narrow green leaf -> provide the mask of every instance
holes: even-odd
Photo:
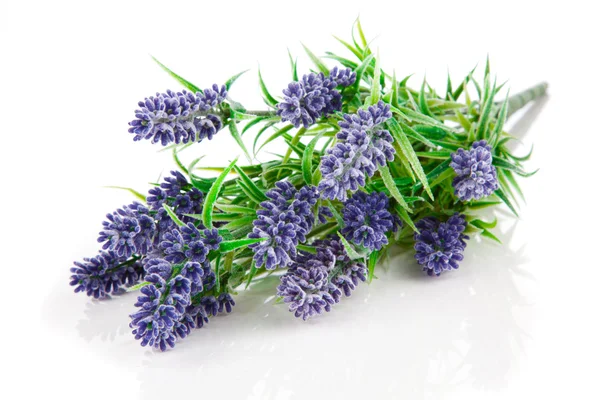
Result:
[[[207,195],[206,196],[202,212],[203,218],[203,223],[206,228],[211,229],[213,228],[212,220],[213,212],[213,208],[223,184],[227,176],[237,161],[236,157],[229,165],[219,176],[213,183]]]
[[[181,221],[178,217],[173,211],[170,206],[166,205],[168,204],[163,204],[163,207],[171,219],[179,226],[185,226],[185,223]]]
[[[427,103],[427,100],[425,92],[426,79],[424,79],[421,86],[418,98],[419,106],[420,109],[423,114],[428,116],[433,117],[433,115],[430,110]]]
[[[486,222],[480,219],[477,219],[470,221],[471,224],[481,229],[492,229],[496,227],[497,223],[497,218],[493,218],[495,219],[491,222]]]
[[[372,283],[371,282],[374,276],[374,273],[375,267],[381,255],[380,251],[374,250],[376,251],[371,252],[368,259],[368,283]]]
[[[253,145],[253,150],[254,154],[259,153],[264,147],[266,145],[284,134],[294,128],[294,125],[291,124],[277,130],[262,143],[258,150],[254,150],[256,147],[258,140],[264,131],[272,125],[265,126],[265,128],[258,132]]]
[[[297,66],[297,59],[295,59],[293,58],[289,49],[288,47],[288,54],[290,62],[292,73],[292,80],[294,81],[298,81]]]
[[[503,103],[500,111],[493,131],[490,139],[491,147],[495,148],[498,140],[501,136],[504,125],[507,118],[508,104],[509,95],[509,91]]]
[[[319,57],[318,57],[310,50],[303,44],[302,45],[305,51],[309,57],[313,62],[319,71],[323,73],[327,77],[329,73],[329,68],[321,61]]]
[[[448,100],[450,100],[450,99],[454,100],[452,97],[453,92],[452,87],[451,79],[450,75],[450,71],[448,69],[447,73],[447,77],[446,94],[445,98]]]
[[[412,212],[412,209],[410,208],[400,192],[399,191],[394,181],[389,169],[386,164],[386,166],[380,167],[379,171],[384,183],[386,188],[387,188],[394,199],[405,209],[409,212]]]
[[[237,173],[240,177],[240,178],[253,193],[256,197],[262,200],[266,200],[267,198],[264,194],[262,190],[260,190],[247,174],[242,169],[237,166],[234,166],[234,168]]]
[[[215,288],[218,294],[220,291],[220,266],[222,255],[222,253],[219,253],[216,258],[215,263]]]
[[[316,254],[317,252],[317,251],[316,247],[312,246],[304,245],[302,244],[298,244],[296,249],[307,252],[311,254]]]
[[[146,201],[146,196],[135,190],[131,188],[116,186],[103,186],[106,188],[115,189],[124,190],[129,192],[134,196],[145,203]]]
[[[515,208],[510,201],[502,189],[497,189],[494,194],[504,202],[509,208],[513,213],[514,215],[518,217],[518,214]]]
[[[429,147],[434,148],[438,147],[432,142],[420,133],[408,125],[404,123],[401,122],[400,124],[406,135],[410,137],[423,143]]]
[[[339,231],[338,230],[337,234],[341,241],[345,249],[348,256],[351,260],[364,259],[366,255],[360,253],[356,251],[352,245],[345,239]]]
[[[367,48],[367,43],[366,38],[361,25],[359,18],[357,18],[356,21],[356,27],[359,34],[363,48]]]
[[[223,228],[230,230],[234,230],[242,227],[250,225],[256,219],[256,215],[252,215],[252,216],[237,218],[239,219],[234,220],[223,226]]]
[[[494,102],[493,104],[493,100],[494,98],[493,93],[495,86],[495,82],[492,90],[489,89],[489,85],[486,80],[486,85],[484,93],[484,102],[483,107],[481,111],[480,116],[477,127],[476,136],[479,140],[486,138],[486,134],[488,129],[488,124]]]
[[[357,49],[356,48],[345,41],[334,35],[333,37],[337,40],[355,55],[358,59],[362,61],[364,57],[361,51]]]
[[[344,221],[342,217],[334,206],[331,201],[327,201],[329,208],[334,216],[335,219],[340,228],[344,226]]]
[[[371,87],[370,104],[366,105],[376,104],[379,100],[381,95],[381,82],[380,84],[381,71],[379,51],[377,51],[377,57],[375,61],[374,74],[372,83]]]
[[[419,232],[412,220],[412,219],[408,214],[406,210],[402,208],[399,205],[395,207],[396,211],[401,220],[407,225],[415,232]]]
[[[303,154],[302,161],[302,171],[303,177],[305,181],[308,185],[311,185],[313,181],[312,179],[313,175],[312,168],[313,155],[315,147],[318,141],[323,136],[323,132],[313,138],[306,147]]]
[[[355,70],[356,74],[356,80],[354,83],[352,88],[354,92],[358,92],[360,87],[360,83],[363,75],[367,68],[370,64],[373,58],[372,54],[366,58],[363,61]]]
[[[245,73],[249,71],[249,69],[247,69],[235,75],[228,79],[225,83],[227,90],[229,90],[234,82],[241,76]]]
[[[251,268],[248,275],[248,280],[246,284],[245,289],[248,289],[257,271],[256,264],[254,260],[252,260]]]
[[[434,197],[421,164],[411,144],[399,123],[394,118],[390,118],[386,123],[395,138],[398,142],[398,145],[402,152],[406,157],[418,179],[422,183],[425,190],[431,199],[433,200]]]
[[[431,182],[430,185],[432,188],[438,185],[447,179],[456,175],[453,169],[449,168],[436,177],[436,179]]]
[[[494,235],[489,231],[485,229],[481,232],[481,234],[482,236],[488,238],[497,242],[497,243],[502,244],[502,241]]]
[[[244,153],[247,159],[250,164],[252,162],[252,158],[245,145],[242,139],[238,129],[234,120],[229,121],[229,129],[232,136]]]
[[[259,68],[258,70],[259,82],[260,87],[263,94],[264,99],[267,104],[273,107],[275,107],[278,103],[278,102],[269,92],[265,84],[263,79]]]
[[[214,206],[221,210],[225,212],[231,213],[250,214],[255,214],[255,210],[253,208],[241,206],[233,204],[229,204],[215,203]]]
[[[261,242],[268,239],[266,238],[258,238],[256,239],[241,239],[221,242],[219,246],[219,250],[224,253],[227,252],[256,243]]]
[[[445,125],[441,122],[435,119],[412,110],[410,108],[399,106],[401,107],[391,107],[391,110],[400,116],[404,119],[409,121],[425,125],[434,126],[448,132],[455,132],[457,130]]]
[[[127,292],[132,292],[137,291],[142,288],[146,286],[151,284],[151,282],[145,281],[144,281],[137,284],[126,289]]]
[[[188,170],[186,168],[180,160],[178,156],[177,148],[173,148],[172,154],[173,158],[173,159],[178,166],[184,173],[188,174]]]
[[[204,92],[198,87],[180,76],[168,68],[153,56],[151,56],[154,61],[165,71],[172,77],[189,90],[194,93],[200,92]]]
[[[262,198],[257,197],[253,191],[249,188],[243,180],[240,179],[236,182],[238,186],[249,199],[250,200],[258,204],[262,201]]]
[[[268,117],[258,116],[249,122],[245,125],[241,132],[241,135],[244,135],[244,133],[254,126],[266,120],[270,120],[269,119]]]
[[[395,107],[399,107],[398,96],[398,85],[396,79],[396,74],[394,69],[393,74],[392,82],[391,101],[391,105]]]
[[[451,156],[452,152],[448,151],[433,151],[429,152],[416,152],[416,155],[419,157],[435,159],[441,159],[445,160]]]
[[[511,154],[508,152],[506,152],[506,155],[516,161],[525,161],[529,160],[532,154],[533,150],[533,145],[532,145],[527,155],[520,157],[515,156]]]

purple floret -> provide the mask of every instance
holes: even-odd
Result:
[[[366,178],[373,176],[378,167],[383,166],[389,161],[393,161],[394,157],[393,138],[388,131],[379,126],[392,116],[389,106],[381,101],[375,105],[369,107],[365,110],[360,110],[355,114],[345,114],[339,124],[342,129],[337,135],[338,143],[327,151],[326,155],[322,157],[320,168],[322,175],[322,180],[318,187],[324,198],[335,199],[346,201],[348,189],[353,192],[365,185]]]
[[[374,192],[369,194],[362,192],[356,192],[350,199],[345,202],[342,212],[344,221],[344,226],[341,231],[342,235],[348,240],[358,245],[360,245],[370,250],[380,250],[384,245],[388,244],[387,232],[395,228],[395,219],[388,210],[389,200],[384,193]]]
[[[455,214],[443,223],[438,219],[434,217],[426,217],[422,219],[415,224],[421,233],[414,233],[415,245],[415,257],[417,261],[430,276],[434,275],[439,276],[443,271],[447,271],[459,268],[459,262],[463,260],[463,252],[466,247],[466,240],[470,238],[463,233],[466,228],[467,223],[464,215]]]
[[[449,164],[457,174],[452,183],[455,190],[455,194],[460,200],[464,201],[477,200],[490,195],[499,188],[496,169],[492,164],[492,157],[491,148],[484,139],[474,143],[470,150],[459,149],[451,156],[453,161]]]

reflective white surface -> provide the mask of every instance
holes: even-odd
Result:
[[[600,132],[596,120],[598,96],[597,14],[575,1],[565,5],[507,0],[501,4],[475,1],[381,3],[389,12],[382,13],[375,3],[302,2],[293,12],[275,2],[247,2],[238,10],[230,3],[142,2],[91,3],[73,2],[2,2],[0,12],[2,143],[0,161],[5,172],[1,202],[2,289],[0,398],[117,399],[215,398],[222,399],[464,399],[600,398],[597,384],[600,328],[598,322],[600,263],[598,259],[598,155]],[[437,89],[445,86],[446,65],[457,79],[489,53],[500,83],[509,77],[513,93],[541,80],[550,81],[550,98],[514,117],[512,132],[524,141],[515,151],[524,155],[533,141],[536,147],[527,169],[541,168],[537,175],[521,183],[527,198],[518,220],[500,208],[495,232],[506,244],[470,240],[460,269],[433,279],[423,275],[409,254],[396,255],[375,272],[379,278],[357,290],[327,314],[304,323],[272,300],[276,279],[263,281],[237,296],[234,313],[216,319],[164,354],[140,347],[127,328],[135,293],[97,302],[73,293],[67,283],[71,261],[96,253],[96,232],[105,213],[131,200],[127,194],[99,188],[103,185],[131,186],[143,192],[146,183],[171,168],[170,156],[145,143],[132,143],[125,130],[134,104],[142,96],[177,85],[151,63],[146,54],[153,53],[178,72],[201,85],[226,78],[259,62],[274,94],[290,80],[286,46],[299,56],[301,39],[319,54],[335,46],[328,33],[344,34],[359,10],[369,37],[376,36],[385,67],[395,67],[399,77],[416,71],[415,86],[424,72]],[[206,163],[224,163],[236,147],[230,136],[199,145],[192,156],[207,154]],[[235,86],[235,98],[252,107],[262,107],[253,70]],[[198,15],[198,26],[188,20],[189,35],[159,30]],[[302,72],[309,68],[307,60],[300,57]],[[441,30],[452,22],[452,34]]]

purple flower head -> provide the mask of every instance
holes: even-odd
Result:
[[[453,179],[453,186],[455,190],[455,195],[462,201],[476,200],[490,195],[499,187],[496,170],[492,163],[492,157],[491,148],[484,139],[474,143],[468,152],[463,149],[459,149],[451,156],[452,160],[450,165],[455,171],[457,176]]]
[[[223,241],[223,237],[219,234],[217,229],[213,228],[214,229],[205,229],[203,232],[204,236],[202,240],[205,246],[210,250],[218,250],[222,241]]]
[[[189,297],[191,292],[191,281],[187,278],[181,275],[178,275],[169,281],[170,293],[178,294],[183,297]]]
[[[320,206],[318,212],[318,218],[320,223],[323,224],[327,223],[327,220],[334,217],[334,216],[330,208],[326,206]]]
[[[422,219],[415,224],[421,233],[414,233],[416,255],[415,256],[417,261],[430,276],[434,275],[439,276],[443,271],[455,269],[459,268],[459,263],[463,258],[463,252],[466,247],[466,240],[470,238],[463,233],[467,224],[464,215],[455,214],[443,223],[434,217],[426,217]]]
[[[148,209],[139,203],[134,203],[119,209],[113,213],[106,216],[108,220],[103,222],[103,230],[99,233],[98,242],[103,243],[102,249],[113,251],[120,257],[128,258],[135,254],[144,255],[150,250],[156,230],[154,219],[148,215]]]
[[[166,281],[170,279],[172,274],[172,267],[171,263],[164,259],[156,258],[152,258],[145,261],[144,267],[146,274],[150,275],[152,274],[156,274],[162,278],[162,280]]]
[[[159,187],[154,187],[149,190],[147,198],[146,196],[146,201],[151,210],[156,210],[160,209],[167,199],[167,194],[164,190]]]
[[[89,258],[84,258],[82,262],[74,262],[75,267],[71,268],[70,286],[75,286],[74,293],[84,292],[89,296],[98,299],[107,297],[111,293],[118,293],[124,281],[121,265],[125,260],[117,256],[116,253],[111,251],[107,252],[101,251],[97,256]]]
[[[308,268],[298,265],[291,269],[281,277],[281,283],[277,289],[277,294],[282,297],[284,302],[288,303],[289,309],[296,317],[300,317],[305,320],[324,311],[330,311],[330,307],[335,301],[331,295],[329,290],[328,275],[327,271],[324,267],[316,265]]]
[[[195,262],[187,261],[181,271],[182,276],[188,278],[192,284],[192,295],[198,292],[201,292],[203,284],[202,279],[205,275],[204,270],[202,264]]]
[[[305,241],[305,236],[312,228],[314,221],[312,209],[318,197],[318,193],[314,187],[308,186],[298,191],[287,181],[276,182],[276,187],[266,193],[268,200],[261,202],[261,208],[257,212],[257,218],[253,223],[254,227],[248,238],[265,238],[266,240],[249,246],[255,253],[254,257],[257,267],[265,266],[266,269],[273,269],[279,266],[284,267],[290,264],[296,253],[297,243]]]
[[[224,293],[220,294],[217,300],[219,305],[218,310],[219,313],[223,313],[224,311],[227,313],[231,313],[233,305],[234,306],[235,306],[235,302],[232,297],[229,293]]]
[[[180,315],[173,306],[163,304],[150,311],[145,311],[136,313],[131,316],[132,320],[129,327],[134,328],[132,332],[137,340],[141,340],[141,345],[154,347],[164,351],[169,347],[174,347],[176,339],[173,329],[176,322],[180,319]]]
[[[341,231],[342,235],[348,240],[371,250],[379,250],[389,242],[385,234],[394,228],[394,219],[392,215],[388,210],[389,200],[384,193],[374,192],[369,194],[362,192],[355,192],[352,197],[344,203],[343,212],[344,226]]]
[[[287,88],[283,90],[284,98],[278,105],[277,115],[281,116],[282,121],[289,121],[297,128],[301,125],[307,128],[320,118],[341,110],[341,95],[335,88],[344,83],[350,82],[352,73],[340,72],[336,70],[334,78],[325,78],[323,73],[312,73],[303,76],[300,82],[295,81],[290,83]],[[339,76],[339,83],[336,81]]]
[[[337,240],[322,240],[314,243],[317,249],[316,254],[300,252],[286,273],[280,278],[281,282],[276,291],[288,305],[290,310],[296,316],[305,320],[324,311],[330,311],[332,305],[340,301],[342,292],[349,297],[360,281],[366,280],[367,270],[364,264],[349,258],[342,244]]]
[[[191,185],[182,173],[178,171],[172,171],[169,173],[173,176],[167,176],[164,178],[164,182],[159,185],[165,191],[167,195],[171,197],[175,197],[179,195],[183,191],[189,188]]]
[[[205,311],[208,316],[215,316],[218,314],[219,310],[219,303],[215,297],[213,296],[206,296],[201,299],[200,302]]]
[[[134,140],[150,139],[152,143],[160,143],[165,146],[171,143],[184,143],[200,141],[207,137],[210,141],[215,133],[223,127],[218,107],[225,99],[228,94],[224,85],[220,88],[214,84],[212,88],[208,88],[202,93],[193,94],[187,91],[173,92],[169,90],[165,93],[158,93],[138,103],[139,109],[135,111],[135,119],[129,123],[129,132],[134,134]]]
[[[342,129],[337,135],[338,143],[327,151],[327,155],[322,157],[320,168],[322,175],[322,180],[318,187],[324,198],[346,200],[348,190],[353,191],[365,185],[366,176],[371,177],[379,166],[384,166],[387,162],[393,160],[395,151],[392,145],[393,139],[388,131],[379,127],[392,116],[389,106],[381,101],[365,110],[360,110],[355,114],[345,114],[339,124]]]
[[[339,70],[337,66],[330,70],[328,78],[334,82],[335,82],[336,86],[341,86],[346,87],[352,85],[356,80],[356,73],[349,68],[344,69],[340,69]]]

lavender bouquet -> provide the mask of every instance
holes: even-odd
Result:
[[[401,79],[383,69],[356,21],[350,43],[337,39],[353,57],[349,59],[329,52],[322,58],[305,49],[316,69],[299,77],[296,60],[290,56],[292,82],[275,98],[267,88],[259,72],[259,84],[267,109],[250,111],[232,98],[229,90],[242,73],[203,90],[161,65],[184,89],[157,94],[140,101],[128,129],[135,141],[148,140],[172,150],[177,169],[149,189],[147,196],[131,190],[139,199],[108,214],[99,234],[100,253],[74,264],[70,284],[78,291],[98,299],[125,291],[140,291],[129,323],[135,338],[143,345],[166,350],[220,313],[232,312],[236,292],[271,274],[279,274],[281,283],[272,290],[294,315],[305,320],[331,310],[344,296],[348,297],[361,282],[371,282],[377,264],[385,258],[392,244],[413,253],[416,261],[428,276],[438,276],[458,268],[469,239],[475,235],[499,241],[491,231],[497,221],[487,222],[476,215],[480,209],[503,204],[515,213],[516,194],[521,194],[516,176],[532,176],[521,167],[531,154],[516,157],[506,146],[514,138],[503,129],[506,118],[529,102],[545,94],[547,85],[542,83],[518,94],[497,99],[501,86],[492,81],[488,61],[480,84],[471,72],[455,87],[449,77],[444,92],[438,93],[424,81],[417,90],[407,86],[409,77]],[[217,140],[228,129],[249,161],[249,165],[238,165],[237,158],[224,167],[204,166],[199,158],[184,165],[179,152],[205,140]],[[267,162],[255,163],[255,155],[275,139],[287,143],[287,151]],[[218,176],[201,177],[197,171],[218,171]],[[253,135],[254,146],[250,152],[243,139]],[[337,65],[330,69],[323,59],[332,60]],[[478,96],[472,100],[469,90]]]

